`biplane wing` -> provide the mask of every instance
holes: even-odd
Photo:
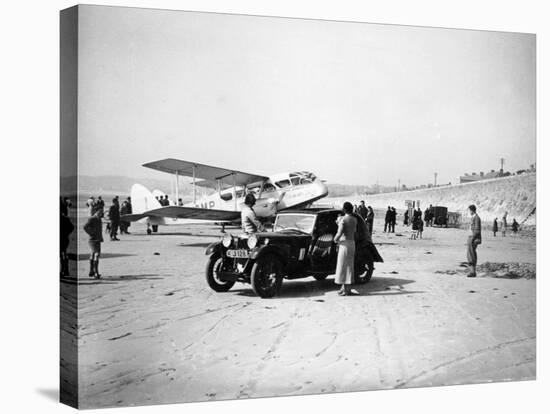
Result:
[[[220,189],[222,191],[232,187],[233,186],[225,183],[220,183],[220,186],[218,186],[218,183],[214,181],[206,180],[198,180],[194,183],[197,187],[206,188],[217,190]]]
[[[143,166],[149,168],[168,173],[175,174],[182,176],[192,177],[201,179],[203,184],[210,183],[220,183],[221,187],[236,186],[244,187],[248,184],[269,179],[268,177],[256,174],[245,173],[245,172],[217,167],[171,158],[155,161],[143,164]]]
[[[167,206],[151,210],[138,214],[131,214],[122,216],[120,220],[127,221],[137,221],[147,217],[171,218],[178,219],[186,219],[207,220],[225,222],[235,221],[240,218],[241,213],[238,211],[232,211],[178,206]]]

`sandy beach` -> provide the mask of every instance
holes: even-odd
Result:
[[[425,228],[423,240],[409,240],[410,230],[398,224],[395,234],[384,234],[379,218],[375,223],[374,240],[386,262],[378,264],[371,282],[357,288],[360,296],[340,297],[332,278],[319,282],[312,278],[284,282],[280,296],[266,300],[255,296],[249,285],[237,284],[228,293],[217,293],[208,288],[204,276],[206,246],[219,238],[219,228],[206,225],[159,227],[159,234],[145,235],[145,225],[132,224],[131,235],[123,235],[118,242],[104,241],[100,266],[101,280],[88,279],[88,250],[85,234],[80,232],[76,265],[78,269],[78,299],[79,389],[82,408],[181,402],[366,390],[534,379],[536,362],[535,279],[496,278],[494,274],[480,273],[477,279],[466,278],[461,264],[465,259],[466,229]],[[534,237],[495,237],[485,231],[483,243],[478,249],[480,263],[535,263],[535,241]]]

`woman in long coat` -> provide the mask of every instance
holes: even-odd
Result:
[[[354,273],[355,243],[355,233],[357,225],[356,219],[351,215],[353,212],[353,205],[346,201],[343,206],[344,216],[338,219],[338,230],[333,241],[339,243],[336,271],[335,278],[335,283],[342,286],[338,294],[344,296],[352,294],[351,285],[353,283]]]

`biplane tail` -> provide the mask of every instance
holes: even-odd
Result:
[[[134,184],[131,189],[131,193],[132,209],[133,214],[141,214],[146,212],[150,210],[156,209],[161,207],[161,205],[154,195],[147,188],[140,184]]]
[[[147,211],[158,209],[162,207],[158,200],[155,197],[147,188],[140,184],[134,184],[131,189],[132,214],[128,214],[121,216],[121,221],[133,222],[148,217]]]

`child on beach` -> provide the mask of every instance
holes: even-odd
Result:
[[[101,276],[98,270],[99,261],[101,250],[101,243],[103,242],[102,229],[102,224],[103,210],[99,208],[95,208],[91,217],[90,216],[84,226],[84,231],[89,235],[89,239],[88,243],[91,249],[89,278],[90,276],[98,280]]]

